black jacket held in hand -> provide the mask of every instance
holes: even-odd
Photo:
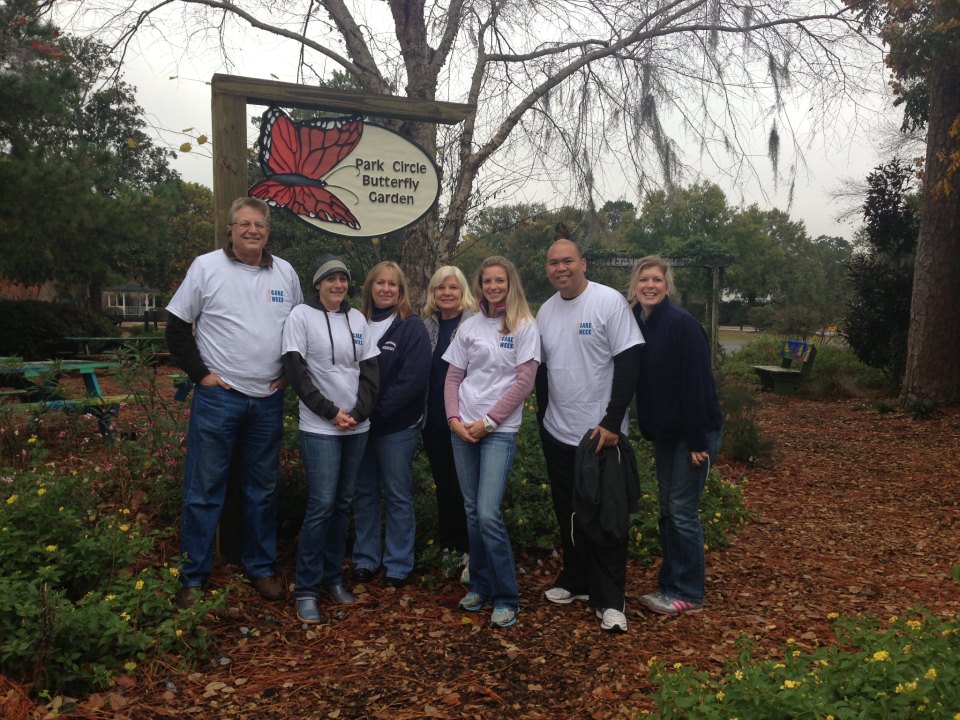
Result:
[[[574,475],[573,504],[574,520],[578,528],[592,544],[600,546],[611,546],[619,544],[628,538],[629,515],[637,510],[640,493],[640,485],[634,453],[626,437],[620,433],[618,445],[604,447],[599,454],[595,451],[600,437],[591,438],[592,430],[584,435],[576,450]]]

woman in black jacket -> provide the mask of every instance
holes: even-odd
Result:
[[[406,583],[414,565],[415,523],[411,466],[425,404],[430,364],[430,341],[423,321],[412,311],[405,274],[396,263],[385,261],[374,266],[366,278],[363,291],[363,309],[372,338],[379,348],[380,389],[378,402],[372,413],[370,435],[355,486],[354,501],[355,539],[352,556],[354,581],[368,582],[377,573],[382,562],[385,569],[384,586],[399,587]],[[386,501],[386,523],[385,542],[381,546],[381,489]]]
[[[710,467],[718,454],[721,439],[722,417],[710,360],[710,351],[704,330],[689,313],[671,304],[668,296],[674,291],[670,266],[659,256],[650,256],[640,260],[631,277],[628,298],[646,343],[641,355],[637,392],[638,423],[643,436],[654,443],[660,514],[659,523],[662,558],[657,591],[640,597],[641,604],[660,614],[674,615],[702,610],[705,596],[705,561],[699,503]]]

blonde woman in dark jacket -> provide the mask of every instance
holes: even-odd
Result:
[[[469,545],[463,499],[457,476],[450,433],[444,407],[443,389],[449,365],[442,357],[453,340],[461,323],[477,312],[477,303],[461,270],[454,266],[442,266],[434,273],[427,287],[427,299],[421,314],[430,338],[432,353],[425,419],[422,436],[435,486],[438,511],[438,540],[440,547],[452,550],[463,557],[462,582],[469,582],[468,558]]]

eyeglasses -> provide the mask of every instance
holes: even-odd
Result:
[[[249,231],[252,227],[259,231],[263,231],[268,228],[267,224],[261,222],[242,221],[234,223],[228,223],[228,226],[235,226],[239,228],[243,231]]]

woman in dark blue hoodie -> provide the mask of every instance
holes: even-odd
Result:
[[[431,362],[430,340],[423,322],[412,310],[405,275],[396,263],[385,261],[373,267],[367,277],[363,291],[363,310],[372,339],[379,347],[380,392],[378,402],[372,413],[369,439],[355,485],[354,500],[355,539],[352,556],[354,581],[361,582],[370,581],[383,563],[385,569],[384,586],[399,587],[405,584],[414,566],[415,523],[411,467],[424,409]],[[381,490],[386,501],[386,523],[385,542],[381,546]]]
[[[670,266],[658,255],[640,259],[631,277],[628,298],[646,343],[641,353],[637,392],[637,419],[642,435],[654,443],[660,514],[659,523],[662,559],[657,590],[640,598],[641,604],[660,614],[675,615],[702,610],[705,597],[705,561],[699,503],[709,470],[719,452],[722,419],[706,335],[698,321],[685,311],[671,304],[669,296],[674,290]]]

